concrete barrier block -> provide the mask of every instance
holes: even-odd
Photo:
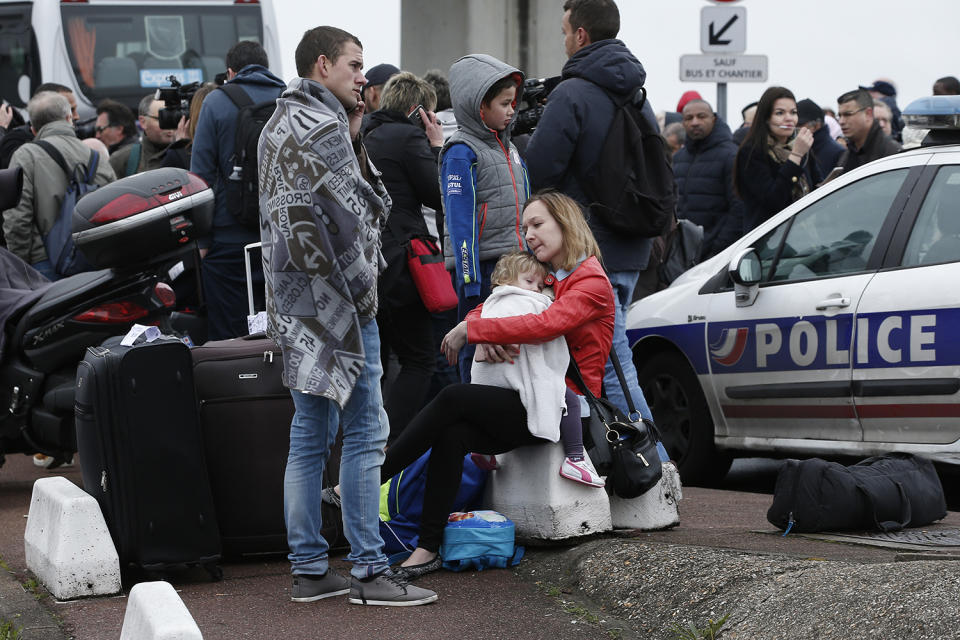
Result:
[[[38,479],[34,484],[24,538],[26,564],[44,586],[60,601],[82,597],[115,594],[121,590],[119,559],[98,503],[80,488],[61,475]]]
[[[517,537],[556,540],[593,534],[610,530],[612,525],[609,501],[604,489],[586,486],[561,477],[558,473],[564,457],[562,444],[551,444],[522,447],[498,456],[501,468],[490,473],[486,488],[485,505],[505,515],[515,523]]]
[[[662,465],[662,477],[655,486],[639,497],[625,500],[614,495],[610,497],[610,506],[613,528],[620,529],[658,530],[676,526],[679,522],[678,502],[682,497],[682,489],[679,474],[673,462],[667,462]]]
[[[121,633],[120,640],[202,640],[202,635],[196,623],[171,584],[163,581],[137,583],[130,591]]]

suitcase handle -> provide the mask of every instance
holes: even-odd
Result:
[[[262,242],[255,242],[244,246],[244,254],[247,292],[249,315],[253,317],[256,313],[254,306],[254,302],[252,278],[251,258],[250,255],[252,250],[262,248]]]

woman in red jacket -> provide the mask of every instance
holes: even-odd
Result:
[[[497,318],[481,318],[479,306],[443,338],[443,349],[452,364],[466,342],[482,345],[476,352],[510,367],[511,344],[542,343],[564,335],[587,385],[595,395],[600,395],[605,362],[610,352],[614,322],[614,299],[611,285],[600,263],[597,245],[576,202],[556,191],[532,195],[523,210],[523,229],[528,247],[540,261],[550,265],[556,299],[543,313]],[[445,387],[408,425],[389,449],[380,472],[383,480],[388,480],[432,447],[417,549],[403,564],[401,572],[411,579],[441,568],[439,550],[444,529],[459,487],[465,453],[501,454],[521,446],[549,442],[529,434],[526,413],[516,390],[476,384],[455,384]]]

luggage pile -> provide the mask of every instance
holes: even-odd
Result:
[[[283,478],[289,444],[289,430],[294,408],[290,393],[281,385],[282,359],[276,345],[262,334],[215,342],[191,349],[178,339],[165,337],[125,346],[118,337],[88,350],[78,369],[76,403],[78,448],[81,456],[84,489],[98,500],[124,568],[162,576],[185,567],[204,566],[216,580],[223,574],[218,565],[222,555],[287,552],[283,507]],[[334,548],[342,538],[340,512],[325,504],[323,534]],[[324,473],[331,487],[339,474],[339,447],[335,447]]]

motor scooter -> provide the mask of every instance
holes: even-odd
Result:
[[[0,347],[0,466],[8,453],[42,453],[53,458],[51,468],[71,459],[77,448],[74,421],[74,390],[77,365],[89,347],[99,345],[109,337],[126,334],[134,324],[156,325],[165,333],[184,333],[181,325],[190,315],[176,312],[176,298],[171,283],[177,272],[176,266],[195,253],[195,239],[209,232],[213,213],[213,192],[202,179],[182,169],[163,168],[124,178],[90,193],[77,203],[73,225],[75,246],[97,270],[81,273],[50,282],[7,250],[0,248],[0,269],[6,282],[0,285],[0,322],[4,326]]]

